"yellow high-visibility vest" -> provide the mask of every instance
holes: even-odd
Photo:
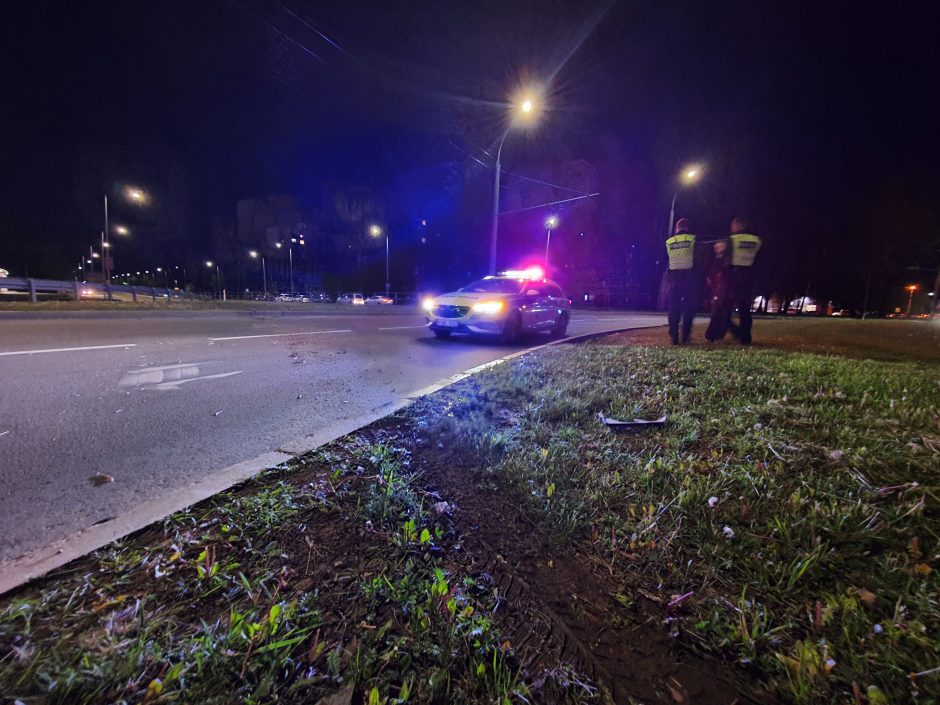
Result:
[[[674,235],[665,241],[669,262],[669,270],[688,270],[693,268],[696,235],[682,233]]]
[[[740,267],[752,267],[762,244],[762,240],[758,236],[750,234],[732,234],[730,237],[732,244],[732,265]]]

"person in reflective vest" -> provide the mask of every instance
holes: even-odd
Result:
[[[731,245],[731,280],[734,299],[733,303],[738,311],[739,320],[738,324],[730,323],[729,328],[742,344],[747,345],[751,343],[752,320],[751,310],[754,296],[755,264],[762,245],[761,238],[749,232],[750,228],[746,220],[736,216],[731,222],[731,234],[729,238]]]
[[[675,233],[665,241],[668,258],[669,306],[668,312],[669,334],[673,345],[686,344],[689,340],[693,318],[698,306],[698,289],[696,265],[696,236],[690,233],[690,221],[681,217],[675,224]]]

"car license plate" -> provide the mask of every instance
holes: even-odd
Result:
[[[436,320],[436,325],[439,327],[455,328],[459,326],[458,321],[450,319],[440,319],[440,318]]]

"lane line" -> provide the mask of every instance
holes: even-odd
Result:
[[[249,335],[213,338],[209,338],[211,342],[260,338],[282,337],[338,333],[351,333],[352,329],[341,329],[339,330],[330,330],[290,333]]]
[[[244,371],[238,370],[229,372],[182,379],[168,381],[144,387],[146,389],[155,389],[160,390],[177,389],[180,385],[190,383],[196,381],[220,379],[229,377],[240,374]]]
[[[15,351],[0,352],[0,356],[6,356],[27,355],[49,353],[69,352],[121,348],[129,348],[136,347],[136,344],[115,344],[113,345],[86,346],[66,348],[46,349]]]
[[[378,330],[394,330],[411,329],[426,328],[426,325],[414,325],[412,326],[404,326],[382,327],[378,328]]]

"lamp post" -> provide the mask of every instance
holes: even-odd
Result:
[[[703,169],[700,165],[690,165],[684,169],[680,175],[680,182],[684,185],[688,186],[697,182],[701,177]],[[679,191],[677,189],[671,202],[669,218],[669,223],[667,237],[671,237],[673,233],[675,214],[675,207]]]
[[[545,222],[545,226],[547,230],[546,240],[545,255],[544,260],[546,267],[549,263],[549,255],[550,241],[552,230],[556,228],[559,222],[557,216],[551,215]]]
[[[211,269],[214,267],[216,272],[217,278],[217,286],[219,298],[223,299],[222,287],[221,272],[219,265],[210,260],[205,262],[206,266]]]
[[[905,288],[909,293],[908,303],[907,304],[906,317],[910,318],[911,314],[913,295],[920,287],[916,284],[912,284],[905,287]]]
[[[390,292],[390,270],[389,247],[389,237],[388,233],[385,233],[386,257],[386,268],[385,295],[388,299]],[[369,234],[373,237],[380,237],[383,233],[383,229],[378,225],[374,224],[369,227]]]
[[[510,124],[503,133],[498,144],[495,166],[493,200],[493,206],[491,218],[491,235],[489,268],[490,274],[496,275],[496,265],[498,234],[499,195],[501,168],[501,152],[505,141],[509,133],[517,123],[529,123],[534,120],[536,113],[536,105],[534,96],[528,95],[521,98],[513,107],[513,114]]]
[[[103,197],[104,207],[104,230],[102,234],[102,247],[103,255],[102,270],[106,283],[110,285],[111,279],[111,271],[113,262],[109,250],[110,246],[109,207],[108,196],[106,192]],[[128,186],[123,189],[124,197],[128,200],[142,206],[146,206],[149,201],[149,197],[142,189]],[[120,235],[129,235],[128,229],[123,226],[117,226],[114,231]]]
[[[263,292],[265,297],[267,297],[266,274],[265,259],[263,255],[260,255],[261,265],[262,263],[263,285]],[[259,259],[259,252],[255,250],[250,250],[248,254],[253,259]]]

